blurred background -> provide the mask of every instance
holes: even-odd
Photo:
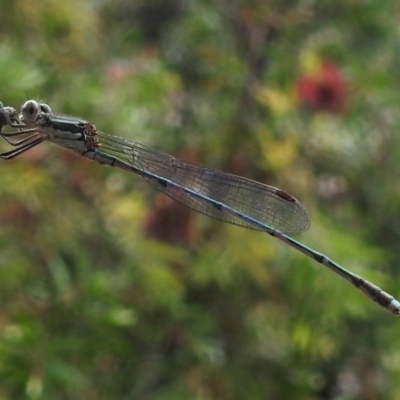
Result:
[[[0,162],[0,399],[221,399],[400,399],[400,322],[327,269],[265,234],[231,226],[191,212],[158,192],[139,177],[86,160],[46,142],[13,160]],[[400,297],[400,114],[399,4],[385,0],[292,1],[272,0],[82,0],[56,1],[0,0],[3,18],[0,27],[0,101],[18,109],[27,98],[48,102],[55,113],[78,116],[95,123],[100,130],[143,143],[181,158],[271,184],[294,195],[308,208],[312,222],[310,229],[296,238]]]

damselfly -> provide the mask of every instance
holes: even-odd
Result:
[[[7,125],[16,129],[11,132],[0,131],[0,136],[12,146],[12,150],[1,153],[0,157],[7,160],[17,156],[45,141],[53,142],[101,164],[117,167],[141,176],[153,184],[164,193],[194,210],[219,220],[247,228],[263,231],[287,244],[321,264],[327,267],[362,291],[365,295],[395,315],[400,315],[400,302],[374,284],[351,272],[324,255],[302,244],[286,234],[300,232],[308,228],[310,220],[307,211],[299,201],[289,194],[277,188],[235,175],[179,160],[167,154],[135,142],[101,132],[92,124],[82,119],[73,117],[54,115],[48,105],[29,100],[22,105],[21,114],[17,115],[13,108],[0,106],[0,125]]]

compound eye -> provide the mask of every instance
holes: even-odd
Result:
[[[40,111],[48,114],[52,114],[50,113],[52,112],[50,106],[44,103],[41,103],[40,106]]]
[[[40,106],[39,105],[36,101],[32,100],[27,100],[23,105],[21,109],[21,117],[23,121],[27,123],[31,123],[35,122],[40,110]]]

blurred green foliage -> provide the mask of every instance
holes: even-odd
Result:
[[[199,216],[165,198],[135,176],[92,163],[47,143],[0,167],[0,399],[358,399],[400,399],[400,352],[396,343],[400,330],[398,321],[327,270],[262,233],[244,230]],[[372,0],[330,1],[153,0],[55,1],[1,0],[0,84],[1,102],[18,108],[28,97],[48,102],[54,112],[80,116],[92,122],[101,130],[141,142],[186,159],[276,185],[301,199],[311,213],[312,225],[299,239],[399,296],[400,222],[399,112],[400,100],[399,6],[393,1]]]

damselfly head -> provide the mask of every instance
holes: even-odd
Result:
[[[51,114],[52,110],[51,110],[50,106],[44,103],[41,103],[40,106],[40,111],[48,114]]]
[[[51,107],[44,103],[38,103],[37,101],[33,100],[27,100],[23,105],[21,109],[21,113],[20,117],[23,122],[27,124],[31,124],[35,122],[37,120],[39,113],[51,114]]]
[[[40,111],[40,105],[34,100],[27,100],[23,105],[21,109],[21,113],[20,117],[23,122],[28,124],[33,123],[35,122]]]

